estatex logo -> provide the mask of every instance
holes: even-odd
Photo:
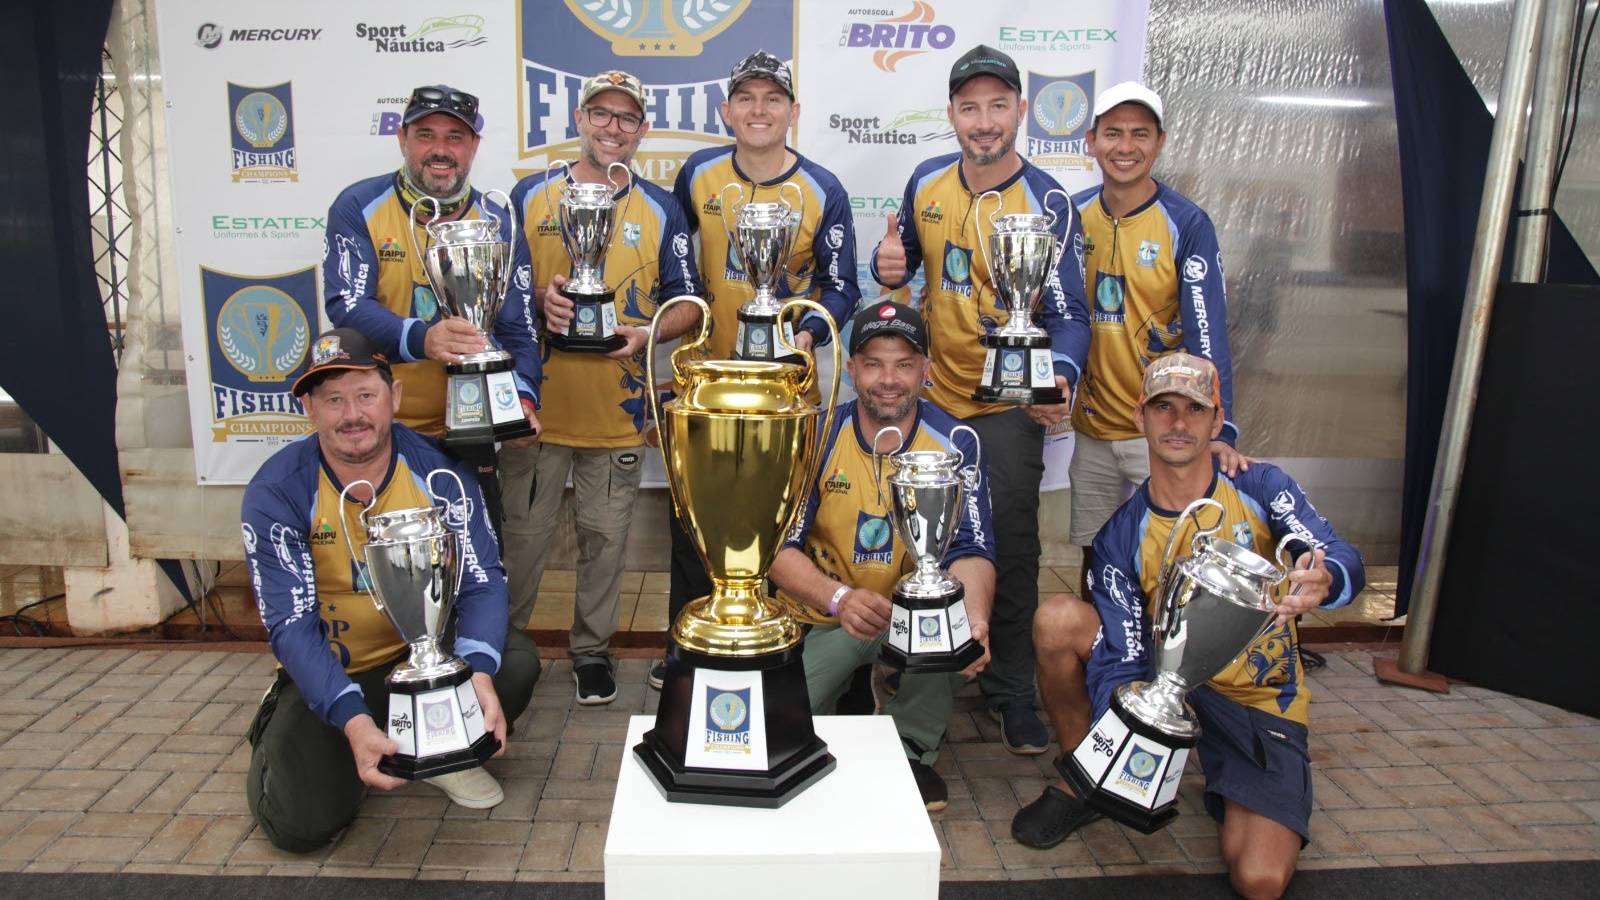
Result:
[[[1085,50],[1099,44],[1118,42],[1116,29],[1090,28],[1021,27],[1003,24],[998,31],[996,46],[1003,51],[1054,52]]]
[[[839,46],[854,49],[872,49],[874,65],[882,71],[894,72],[900,60],[931,51],[948,49],[955,43],[956,33],[952,26],[935,23],[935,11],[932,5],[922,0],[915,0],[910,11],[903,14],[884,8],[852,8],[847,14],[856,20],[842,24]]]

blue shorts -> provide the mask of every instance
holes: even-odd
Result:
[[[1309,818],[1313,804],[1306,726],[1229,700],[1208,686],[1200,686],[1186,697],[1198,716],[1202,733],[1196,749],[1206,781],[1203,798],[1207,812],[1220,823],[1225,815],[1224,799],[1233,801],[1300,834],[1303,847],[1309,840]]]

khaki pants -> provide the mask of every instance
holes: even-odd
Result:
[[[624,550],[642,470],[643,448],[580,448],[540,443],[526,448],[503,448],[500,454],[502,490],[505,506],[504,555],[510,590],[510,625],[525,629],[532,613],[549,545],[553,537],[569,472],[574,486],[573,509],[578,556],[574,617],[568,645],[575,665],[608,659],[607,647],[618,626],[618,601],[624,567]]]
[[[1098,532],[1138,486],[1149,477],[1149,452],[1145,437],[1111,441],[1099,440],[1078,432],[1074,438],[1074,452],[1069,468],[1071,487],[1071,515],[1068,540],[1075,546],[1091,547]]]

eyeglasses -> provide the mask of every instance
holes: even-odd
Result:
[[[476,117],[479,102],[477,97],[463,92],[452,90],[446,91],[433,87],[422,87],[414,90],[408,102],[407,111],[418,109],[441,109],[455,112],[470,120]]]
[[[590,124],[597,128],[604,128],[610,125],[614,119],[622,132],[630,134],[636,133],[644,122],[643,117],[629,113],[617,113],[602,107],[587,107],[585,110]]]

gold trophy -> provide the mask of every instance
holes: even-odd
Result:
[[[682,393],[664,405],[650,392],[674,510],[689,532],[713,582],[713,593],[688,603],[671,627],[666,674],[655,724],[633,753],[669,801],[776,808],[831,771],[836,761],[814,731],[801,656],[801,629],[784,604],[766,594],[766,572],[813,486],[821,460],[817,407],[806,398],[818,372],[814,355],[794,347],[780,331],[780,339],[805,365],[769,361],[695,360],[709,335],[710,310],[698,297],[675,297],[657,310],[646,348],[647,384],[655,384],[656,326],[669,306],[692,301],[702,310],[699,336],[672,352],[671,363]],[[807,307],[822,314],[833,334],[835,377],[823,423],[831,422],[842,368],[837,332],[824,307],[797,297],[782,307]]]

